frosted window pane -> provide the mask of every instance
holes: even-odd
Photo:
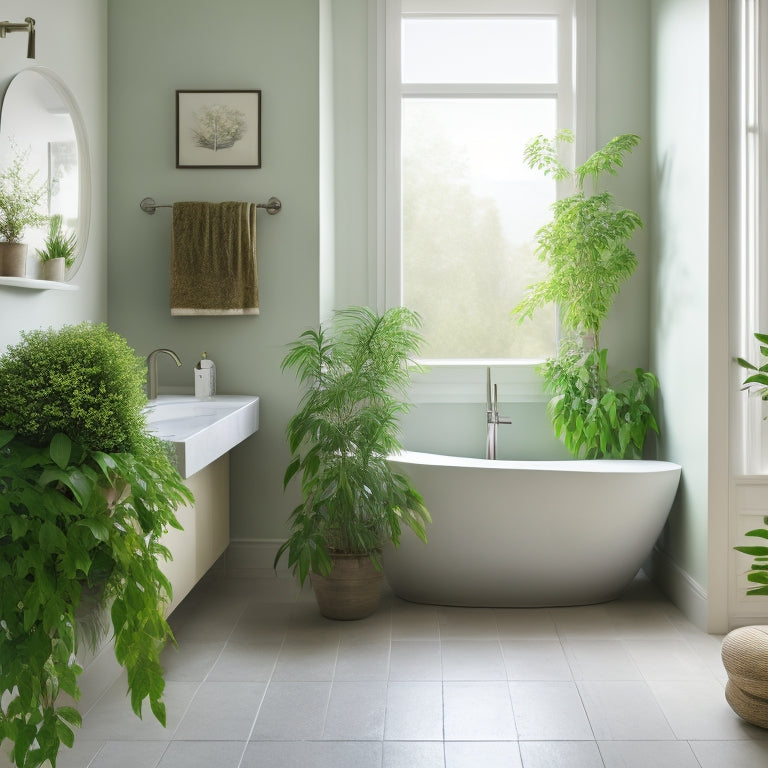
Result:
[[[407,18],[402,21],[402,81],[408,83],[555,83],[557,79],[557,21],[553,19],[494,18]]]
[[[523,165],[523,145],[535,134],[551,135],[555,130],[556,104],[553,99],[405,99],[402,104],[403,194],[403,304],[421,313],[425,322],[424,333],[429,343],[423,355],[430,358],[541,358],[554,354],[555,309],[543,310],[521,327],[510,314],[528,285],[543,277],[543,266],[534,255],[536,231],[548,220],[556,192],[554,182]]]

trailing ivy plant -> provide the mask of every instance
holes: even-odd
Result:
[[[566,333],[555,358],[547,360],[541,368],[546,391],[553,396],[547,406],[557,435],[573,456],[589,458],[641,458],[647,432],[659,432],[653,410],[658,381],[653,374],[637,367],[631,379],[615,385],[608,376],[607,350],[600,347],[600,328],[621,286],[633,273],[638,260],[626,244],[643,222],[636,212],[617,206],[610,192],[596,190],[603,174],[615,175],[625,158],[641,141],[635,134],[624,134],[610,140],[581,165],[570,171],[560,160],[561,145],[575,140],[571,131],[559,131],[552,140],[538,135],[525,146],[526,164],[559,182],[571,182],[576,192],[554,203],[552,220],[538,231],[536,254],[549,266],[548,276],[530,287],[522,301],[512,310],[521,323],[546,304],[558,304],[561,326]],[[586,192],[589,183],[593,194]]]
[[[162,612],[172,589],[159,564],[170,555],[158,540],[167,527],[179,527],[173,511],[193,499],[174,466],[165,444],[141,428],[143,365],[121,337],[98,325],[83,324],[62,329],[30,332],[0,360],[0,387],[11,395],[0,415],[0,741],[11,740],[11,759],[18,768],[35,768],[47,760],[54,767],[61,743],[71,747],[81,719],[76,709],[56,702],[60,693],[79,699],[77,652],[80,639],[79,622],[85,607],[108,605],[117,661],[126,668],[132,708],[140,717],[145,699],[158,720],[165,724],[164,682],[158,656],[165,642],[174,639]],[[22,393],[25,361],[31,364],[26,407]],[[48,378],[35,378],[44,365],[50,365]],[[112,424],[95,413],[103,405]],[[25,410],[29,417],[25,425],[15,418]]]
[[[746,590],[748,595],[768,595],[768,541],[765,545],[735,546],[736,550],[745,554],[750,555],[753,559],[747,578],[750,583],[759,585]],[[768,362],[761,365],[754,364],[741,357],[737,357],[736,362],[742,367],[752,372],[744,381],[744,389],[752,389],[755,384],[761,400],[768,400]],[[748,531],[745,535],[761,539],[768,539],[768,515],[762,519],[764,527]],[[754,337],[760,344],[760,352],[763,357],[768,358],[768,334],[754,333]]]

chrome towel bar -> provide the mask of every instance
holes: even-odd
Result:
[[[173,208],[172,204],[157,204],[153,198],[146,197],[141,200],[140,205],[141,210],[149,215],[154,214],[157,208]],[[273,215],[279,212],[282,208],[282,204],[280,200],[274,196],[269,198],[266,203],[260,203],[256,204],[257,208],[265,209],[268,214]]]

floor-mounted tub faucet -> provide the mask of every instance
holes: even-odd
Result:
[[[176,363],[178,368],[183,364],[177,354],[171,350],[166,348],[160,348],[154,350],[147,356],[146,361],[148,373],[147,382],[147,399],[152,400],[157,399],[158,389],[157,358],[160,353],[168,354]]]
[[[497,429],[499,424],[511,424],[512,422],[510,418],[500,416],[498,412],[498,385],[491,385],[491,369],[487,367],[487,429],[486,452],[486,458],[496,460],[497,442]]]

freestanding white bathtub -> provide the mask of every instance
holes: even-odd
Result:
[[[399,548],[387,547],[383,560],[385,576],[395,593],[408,601],[446,605],[506,607],[565,606],[603,602],[616,598],[636,575],[662,530],[678,487],[681,467],[671,462],[638,460],[510,461],[461,458],[405,451],[391,459],[397,469],[409,475],[425,501],[433,520],[427,531],[428,543],[424,544],[409,530],[404,531]]]

